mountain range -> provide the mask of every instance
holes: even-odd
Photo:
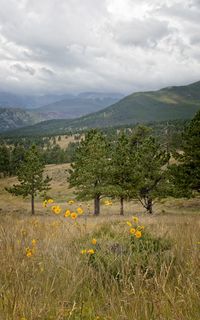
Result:
[[[31,96],[27,96],[15,95],[11,93],[0,93],[0,132],[18,128],[29,125],[32,125],[41,121],[52,119],[70,119],[79,117],[104,108],[116,102],[124,96],[117,93],[104,93],[86,92],[78,95],[70,95],[68,94],[60,96],[56,95],[35,97]],[[36,108],[37,104],[42,106]],[[43,103],[47,103],[49,104],[41,105]]]
[[[181,119],[191,119],[200,108],[200,81],[189,85],[183,86],[176,86],[164,88],[157,91],[151,91],[134,93],[103,109],[75,119],[52,120],[41,122],[32,126],[23,128],[12,132],[10,134],[24,135],[33,134],[35,135],[40,134],[46,134],[63,133],[72,130],[82,130],[97,127],[99,128],[134,124],[139,123],[145,123],[155,121],[161,121]]]

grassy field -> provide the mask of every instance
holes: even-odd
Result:
[[[125,217],[119,217],[119,203],[115,200],[112,206],[102,205],[101,217],[93,217],[92,203],[82,203],[84,214],[75,219],[63,216],[66,209],[76,211],[80,204],[76,202],[70,206],[66,201],[73,198],[73,190],[69,190],[66,180],[66,173],[67,165],[50,165],[46,170],[53,179],[52,188],[50,195],[62,209],[59,215],[52,214],[51,205],[44,209],[42,205],[42,200],[38,198],[36,202],[36,216],[31,218],[29,201],[14,197],[6,193],[3,187],[11,185],[16,178],[0,179],[0,260],[1,264],[0,273],[0,320],[91,320],[115,319],[124,320],[200,320],[200,199],[185,200],[181,199],[177,200],[171,199],[155,205],[155,215],[150,217],[145,214],[143,208],[136,202],[126,203],[125,212]],[[141,238],[137,238],[130,234],[130,228],[144,225]],[[139,217],[139,223],[133,221],[132,215]],[[89,253],[81,250],[95,250]],[[127,225],[127,221],[132,223],[131,227]]]

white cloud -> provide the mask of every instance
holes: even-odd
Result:
[[[200,0],[153,0],[83,0],[0,0],[1,9],[0,14],[0,90],[28,92],[65,92],[91,90],[120,91],[126,93],[138,90],[155,89],[165,85],[182,84],[200,80],[200,24]]]

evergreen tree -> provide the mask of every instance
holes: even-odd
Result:
[[[108,177],[108,182],[110,186],[110,195],[111,195],[120,199],[120,215],[124,215],[124,201],[130,197],[130,193],[132,189],[131,172],[132,172],[131,161],[131,153],[130,142],[129,138],[126,133],[121,133],[118,138],[113,147],[111,158],[111,166],[110,171]]]
[[[171,166],[170,171],[174,188],[174,194],[172,195],[179,196],[185,196],[189,197],[193,196],[194,192],[200,192],[200,110],[186,128],[183,135],[183,139],[182,152],[176,155],[176,159],[178,163]]]
[[[45,192],[49,190],[50,188],[49,184],[51,180],[49,177],[43,178],[44,167],[44,163],[40,158],[40,156],[36,147],[32,146],[27,152],[24,160],[21,164],[18,171],[17,176],[20,184],[14,186],[6,189],[6,190],[14,195],[18,196],[22,196],[25,198],[29,196],[31,197],[31,208],[32,216],[35,212],[34,205],[35,197],[38,193]]]
[[[25,153],[26,152],[24,147],[22,146],[24,145],[18,144],[17,144],[12,151],[11,156],[11,161],[10,159],[11,165],[11,172],[13,175],[17,174],[17,171],[21,163],[24,161]]]
[[[10,150],[5,144],[1,144],[3,145],[0,145],[0,173],[2,173],[4,177],[5,176],[10,174],[11,167],[10,166]]]
[[[167,195],[167,172],[164,166],[168,165],[169,155],[165,150],[162,150],[160,146],[153,137],[148,137],[143,140],[137,149],[132,159],[132,166],[134,169],[132,175],[132,179],[134,183],[134,187],[132,193],[132,197],[138,199],[148,213],[153,214],[153,200]]]
[[[77,191],[78,199],[94,199],[94,214],[97,215],[100,213],[100,197],[106,193],[107,183],[107,178],[109,174],[108,145],[106,139],[102,133],[96,130],[90,130],[86,135],[84,140],[82,140],[77,150],[76,155],[76,160],[72,165],[69,171],[70,175],[68,179],[71,187],[75,187]]]

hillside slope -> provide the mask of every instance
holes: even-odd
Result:
[[[37,116],[30,113],[24,110],[16,108],[1,108],[0,106],[0,132],[5,132],[3,131],[19,128],[25,126],[31,125],[39,121],[40,120]]]
[[[149,122],[156,121],[163,121],[179,119],[191,119],[200,108],[200,81],[198,82],[184,86],[169,87],[156,91],[135,93],[128,96],[116,103],[100,111],[73,120],[47,121],[43,122],[31,127],[24,128],[9,134],[17,134],[21,135],[32,134],[43,134],[41,133],[49,134],[57,132],[59,133],[71,130],[78,130],[97,127],[107,127]]]

